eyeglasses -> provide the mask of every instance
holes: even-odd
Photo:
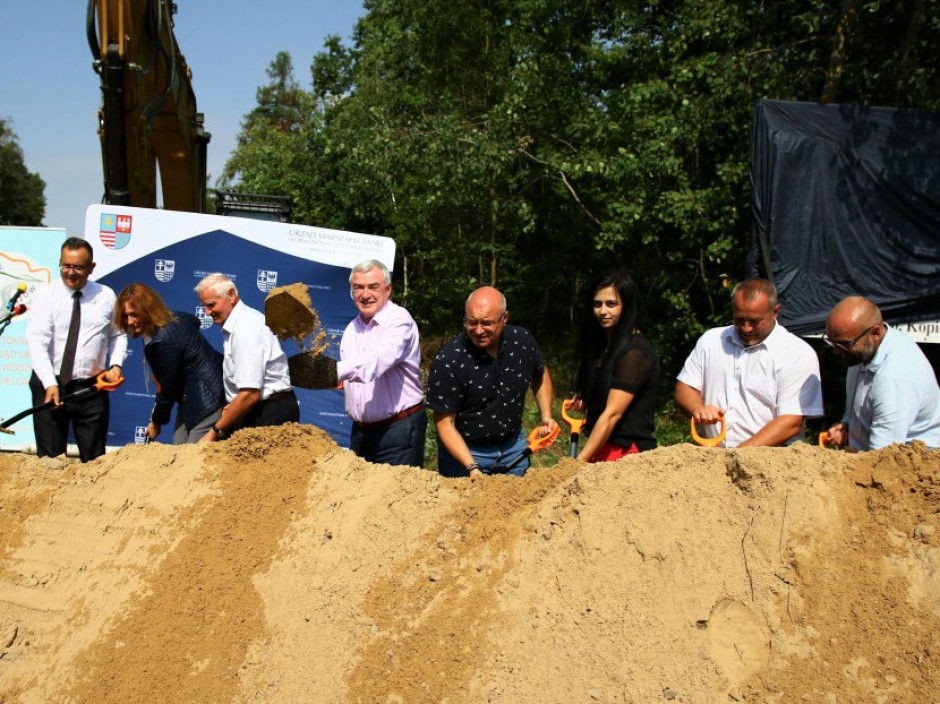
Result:
[[[78,274],[82,274],[89,270],[90,267],[87,265],[82,265],[60,264],[59,267],[61,272],[66,272],[71,271]]]
[[[469,329],[475,329],[479,327],[485,330],[493,330],[504,318],[505,314],[501,314],[496,320],[489,320],[485,319],[481,320],[466,318],[464,320],[465,326]]]
[[[850,341],[846,341],[832,340],[827,334],[823,334],[822,337],[823,341],[831,347],[847,352],[851,351],[853,347],[857,344],[860,339],[880,325],[881,324],[876,324],[865,330],[852,340]]]
[[[387,284],[373,283],[368,285],[357,284],[351,285],[351,294],[354,295],[362,293],[367,290],[372,293],[377,293]]]

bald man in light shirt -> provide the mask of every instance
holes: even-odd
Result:
[[[901,444],[919,440],[933,448],[940,447],[940,391],[935,373],[925,355],[911,338],[901,331],[886,324],[877,305],[868,299],[858,296],[851,296],[839,302],[827,318],[827,332],[822,338],[849,367],[846,382],[846,407],[841,421],[828,429],[829,445],[858,451],[879,449],[892,444]]]

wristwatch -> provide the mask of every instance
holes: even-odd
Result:
[[[216,438],[220,440],[224,440],[227,436],[227,433],[216,425],[213,425],[211,429],[212,429],[215,434]]]

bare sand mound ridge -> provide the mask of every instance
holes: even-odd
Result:
[[[940,454],[915,445],[853,456],[811,447],[727,451],[675,446],[605,465],[586,466],[568,460],[520,479],[444,480],[432,472],[368,464],[342,450],[314,427],[249,430],[213,447],[132,446],[83,466],[13,455],[0,455],[0,703],[411,702],[690,702],[933,702],[940,687],[940,516]]]

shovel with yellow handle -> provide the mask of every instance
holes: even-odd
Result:
[[[725,418],[723,415],[720,420],[720,432],[716,437],[712,438],[703,437],[699,435],[697,425],[693,417],[690,423],[690,431],[693,441],[699,445],[707,447],[715,447],[725,440],[726,434],[726,423]]]
[[[565,399],[562,404],[562,416],[569,429],[570,435],[570,457],[576,457],[578,448],[579,437],[586,420],[585,418],[575,418],[569,415],[569,410],[574,403],[574,399]]]

